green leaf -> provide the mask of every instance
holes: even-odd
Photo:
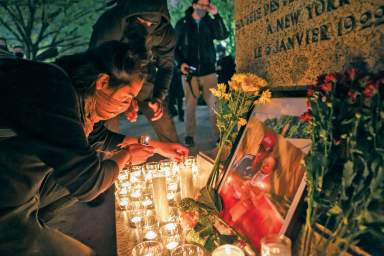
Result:
[[[343,179],[346,186],[347,187],[351,186],[353,180],[356,174],[354,172],[353,167],[354,165],[352,161],[348,161],[344,164],[343,175]]]
[[[211,237],[205,242],[204,247],[208,252],[212,252],[215,248],[214,237]]]
[[[209,209],[214,211],[219,212],[222,210],[222,204],[221,199],[217,191],[213,189],[208,186],[207,186],[202,189],[201,189],[200,193],[201,195],[198,201]]]
[[[219,236],[221,244],[232,244],[237,241],[237,236],[235,235],[222,235],[220,234]]]

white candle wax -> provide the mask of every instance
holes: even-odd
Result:
[[[155,233],[157,232],[155,232],[151,230],[152,231],[148,231],[145,235],[144,238],[147,240],[152,240],[156,239],[158,235]]]
[[[173,241],[169,243],[166,245],[166,247],[168,250],[172,250],[176,248],[179,244],[179,242],[175,241]]]
[[[169,217],[169,208],[167,196],[167,188],[166,179],[165,175],[160,177],[153,177],[152,181],[153,191],[153,200],[158,218],[161,222],[166,222]]]
[[[233,245],[229,245],[229,244],[227,245],[223,245],[217,248],[213,251],[212,256],[243,256],[245,255],[243,251],[238,247]]]
[[[181,199],[188,198],[193,198],[194,194],[193,176],[192,173],[192,167],[188,166],[184,166],[182,167],[181,167],[179,172],[180,178],[180,189]]]

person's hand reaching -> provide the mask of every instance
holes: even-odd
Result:
[[[136,165],[144,163],[149,157],[153,156],[155,152],[155,148],[151,146],[149,146],[138,144],[131,144],[127,149],[129,153],[131,156],[131,163],[134,165]]]
[[[162,117],[164,113],[163,107],[162,103],[158,100],[153,102],[148,102],[148,105],[154,113],[151,119],[153,121],[157,121],[162,118]]]

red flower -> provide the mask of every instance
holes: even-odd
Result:
[[[325,78],[325,81],[326,83],[331,82],[336,82],[337,80],[336,81],[336,76],[333,74],[332,73],[328,74]]]
[[[363,91],[363,95],[366,97],[372,97],[377,91],[377,86],[372,83],[368,83],[370,84],[367,84]]]
[[[299,118],[301,122],[307,122],[311,120],[312,119],[311,112],[309,111],[304,113],[299,117]]]
[[[307,109],[310,109],[311,108],[311,104],[310,100],[307,99],[306,103]]]
[[[358,93],[352,90],[350,90],[349,92],[348,90],[347,96],[353,101],[351,102],[355,102],[358,94],[356,94]]]
[[[312,89],[308,89],[307,92],[307,97],[312,97],[314,93],[314,90]]]
[[[346,71],[346,73],[347,77],[351,80],[355,80],[356,77],[358,72],[357,69],[353,68],[352,68]]]
[[[322,90],[328,92],[326,91],[331,91],[332,87],[332,84],[328,82],[328,83],[321,85],[321,88]]]

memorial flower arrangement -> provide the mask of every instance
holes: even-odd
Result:
[[[344,73],[321,75],[314,86],[308,90],[308,111],[301,116],[302,121],[310,122],[311,130],[312,148],[305,160],[308,192],[306,199],[308,204],[305,226],[300,255],[329,255],[329,251],[336,255],[341,255],[359,242],[362,236],[368,234],[378,241],[384,241],[384,114],[384,74],[371,74],[354,69],[350,69]],[[326,238],[314,239],[315,233],[319,231],[319,224],[326,228]]]
[[[253,105],[264,104],[268,103],[271,98],[271,92],[266,88],[267,84],[267,81],[251,73],[239,73],[234,75],[228,83],[229,86],[222,84],[218,85],[217,89],[213,88],[211,90],[212,94],[218,99],[214,111],[216,116],[220,139],[217,153],[212,174],[208,182],[209,187],[215,188],[219,175],[221,156],[226,145],[227,146],[231,147],[234,140],[241,127],[247,125],[247,115],[252,107]]]
[[[266,88],[267,82],[263,79],[253,74],[248,74],[240,73],[234,75],[227,85],[223,84],[219,84],[216,89],[211,89],[212,94],[218,99],[214,110],[217,120],[217,125],[220,137],[217,154],[215,160],[212,172],[205,187],[200,192],[199,198],[195,200],[189,198],[182,200],[180,207],[184,214],[185,219],[189,224],[191,229],[187,235],[187,242],[197,243],[205,247],[209,251],[211,251],[221,244],[234,243],[244,248],[248,255],[255,255],[254,250],[247,240],[223,221],[220,215],[222,208],[221,200],[217,190],[217,185],[220,174],[220,169],[221,157],[225,147],[231,147],[233,142],[241,128],[247,124],[247,116],[252,107],[259,104],[265,104],[269,102],[271,98],[271,92]]]

